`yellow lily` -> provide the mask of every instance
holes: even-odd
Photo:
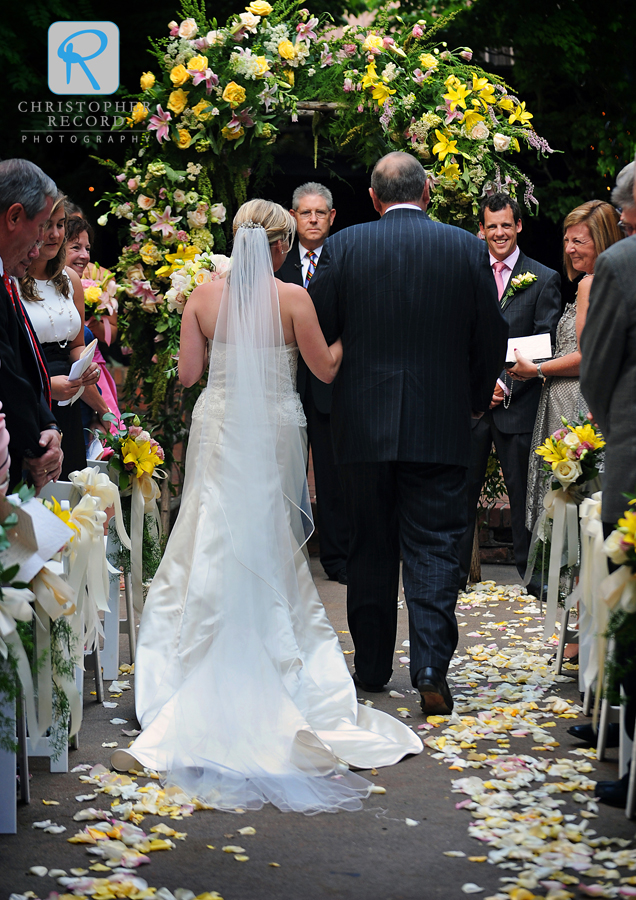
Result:
[[[461,122],[466,128],[469,132],[479,121],[484,121],[484,116],[479,113],[475,110],[468,110],[464,115]]]
[[[459,83],[454,86],[449,86],[448,93],[443,95],[444,99],[450,100],[450,110],[455,111],[456,107],[459,106],[466,110],[466,99],[472,90],[462,83]]]
[[[375,85],[372,94],[372,98],[377,101],[381,107],[391,95],[396,93],[395,89],[391,89],[384,83],[380,82]]]
[[[172,274],[175,271],[183,266],[186,262],[194,260],[195,256],[201,252],[199,248],[193,245],[186,247],[182,244],[178,244],[177,252],[165,255],[165,259],[170,265],[163,266],[155,272],[157,277],[161,277]]]
[[[71,510],[63,510],[60,504],[53,495],[49,504],[48,500],[45,505],[62,521],[71,529],[79,534],[80,530],[76,523],[71,518]]]
[[[371,62],[366,68],[366,75],[363,76],[362,83],[363,90],[374,86],[378,83],[379,79],[376,68],[375,63]]]
[[[536,454],[544,458],[547,463],[551,464],[553,470],[559,462],[566,458],[566,448],[560,441],[561,447],[557,443],[552,437],[548,437],[542,445],[535,450]]]
[[[444,161],[446,156],[457,152],[457,142],[448,137],[438,129],[434,130],[438,141],[433,147],[433,153],[439,157],[440,161]]]
[[[479,78],[473,73],[473,81],[472,90],[477,93],[481,91],[489,85],[488,77]]]
[[[531,127],[529,120],[533,118],[533,114],[532,114],[526,110],[525,101],[523,101],[512,113],[509,118],[509,124],[513,124],[516,120],[524,127]]]
[[[457,163],[448,163],[440,170],[439,174],[443,177],[452,180],[458,180],[461,175],[461,171]]]
[[[507,96],[503,96],[497,101],[500,108],[506,111],[510,112],[514,110],[514,103],[511,98]]]
[[[581,442],[590,442],[595,450],[606,445],[601,432],[596,432],[591,423],[587,423],[579,426],[569,426],[570,430],[578,437]]]
[[[156,448],[152,447],[149,441],[139,444],[132,438],[127,438],[123,444],[122,449],[123,461],[125,465],[134,464],[136,477],[139,477],[145,473],[152,475],[156,466],[164,464],[161,458],[157,455]]]
[[[623,532],[622,540],[627,543],[636,544],[636,512],[632,510],[627,510],[624,517],[618,520],[618,529]]]

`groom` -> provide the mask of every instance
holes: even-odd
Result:
[[[392,152],[380,160],[372,172],[370,195],[381,220],[345,229],[329,239],[310,289],[328,342],[342,335],[345,356],[334,389],[332,416],[335,455],[341,474],[350,530],[347,603],[349,625],[355,648],[355,681],[362,690],[380,692],[391,677],[397,622],[400,551],[403,557],[403,582],[409,612],[411,679],[421,694],[423,713],[449,713],[453,705],[445,675],[459,636],[454,612],[459,580],[457,543],[466,526],[466,473],[470,458],[470,418],[487,410],[504,356],[508,328],[499,311],[493,280],[480,240],[462,230],[430,221],[425,212],[430,196],[426,175],[419,161],[405,152]]]

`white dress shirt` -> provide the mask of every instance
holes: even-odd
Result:
[[[303,246],[299,240],[299,251],[301,264],[302,283],[304,287],[309,266],[309,259],[307,255],[308,253],[312,252]],[[323,245],[320,246],[312,250],[316,257],[316,266],[322,251]]]
[[[503,261],[506,267],[502,269],[501,274],[502,280],[505,292],[512,272],[516,264],[520,254],[520,248],[517,246],[513,252]],[[499,261],[489,251],[490,264],[491,268]]]

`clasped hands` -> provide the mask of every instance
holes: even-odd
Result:
[[[39,445],[45,449],[43,455],[37,458],[24,459],[24,465],[30,474],[37,493],[50,481],[55,481],[60,477],[64,453],[61,448],[61,434],[54,429],[45,429],[40,436]]]

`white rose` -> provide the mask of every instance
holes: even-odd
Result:
[[[211,30],[206,36],[206,40],[209,46],[219,45],[223,45],[225,42],[225,36],[222,31],[216,30]]]
[[[98,225],[103,226],[107,225],[108,218],[108,214],[104,214],[98,218],[97,221]]]
[[[191,228],[200,228],[205,226],[207,222],[207,216],[205,211],[198,207],[195,211],[188,211],[187,215],[188,223]]]
[[[244,12],[239,15],[239,18],[243,27],[247,28],[250,32],[255,33],[257,29],[258,24],[260,21],[261,17],[253,14],[249,12]]]
[[[186,197],[185,192],[180,189],[176,189],[173,194],[173,198],[174,202],[181,205],[185,203],[185,199]]]
[[[487,138],[489,134],[489,130],[484,121],[480,121],[473,127],[470,133],[471,139],[476,140],[483,140]]]
[[[146,442],[150,441],[150,434],[146,431],[141,431],[141,433],[135,438],[135,442],[140,445]]]
[[[627,557],[621,547],[622,538],[623,536],[621,532],[615,530],[606,539],[603,546],[604,551],[616,565],[620,565],[627,562]]]
[[[213,279],[212,274],[209,270],[205,269],[201,269],[195,274],[194,281],[197,286],[207,283],[211,282]]]
[[[156,199],[143,194],[139,194],[137,198],[137,203],[141,209],[148,211],[156,205]]]
[[[210,261],[214,266],[213,278],[217,278],[224,277],[231,267],[231,258],[221,254],[210,255]]]
[[[170,289],[165,296],[169,311],[176,311],[182,314],[186,299],[184,294],[173,289]]]
[[[511,142],[511,138],[498,132],[493,135],[493,141],[494,149],[499,152],[505,152],[509,147]]]
[[[212,222],[220,224],[224,222],[226,218],[226,209],[222,203],[218,203],[211,206],[209,212],[210,218]]]
[[[563,442],[567,447],[571,449],[575,449],[579,446],[581,442],[578,436],[573,432],[568,432],[563,438]]]
[[[198,32],[198,26],[193,18],[186,18],[180,25],[178,31],[179,36],[187,40],[192,40]]]
[[[566,459],[560,461],[553,470],[553,476],[559,481],[563,488],[567,488],[576,481],[582,475],[582,469],[580,463],[574,460]]]

